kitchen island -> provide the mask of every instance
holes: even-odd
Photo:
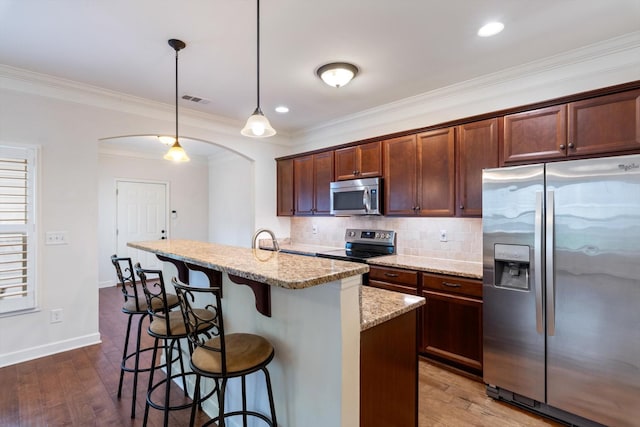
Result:
[[[272,377],[276,410],[280,426],[360,426],[360,400],[361,330],[376,331],[383,325],[392,325],[391,320],[415,318],[415,309],[425,303],[423,298],[366,292],[361,292],[362,275],[368,271],[368,265],[355,263],[184,240],[162,240],[129,243],[130,247],[154,253],[165,262],[165,277],[177,276],[193,286],[210,286],[212,280],[219,280],[223,289],[223,306],[226,331],[256,333],[269,339],[275,347],[276,356],[269,366]],[[249,399],[256,410],[267,412],[268,406],[262,378],[258,377],[247,383],[254,394]],[[239,384],[230,384],[227,396],[230,402],[238,402]],[[213,398],[204,410],[218,411]],[[417,375],[417,358],[409,360],[413,372]],[[410,402],[406,402],[405,411],[417,408]],[[379,380],[378,388],[385,388],[386,384]],[[417,398],[417,387],[409,392]],[[398,366],[399,371],[407,371],[407,366]],[[415,339],[407,345],[415,347]]]

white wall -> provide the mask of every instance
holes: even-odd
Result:
[[[116,199],[115,188],[117,179],[165,182],[169,184],[169,211],[177,210],[177,219],[170,219],[168,224],[169,236],[173,238],[200,240],[206,241],[208,237],[209,218],[208,213],[209,190],[208,167],[207,162],[194,160],[188,163],[173,163],[165,160],[128,155],[118,155],[110,153],[99,153],[98,166],[98,240],[99,280],[100,286],[113,286],[116,282],[115,273],[109,257],[117,252],[116,237]]]
[[[118,176],[165,181],[175,181],[181,189],[180,194],[172,192],[172,205],[180,210],[180,223],[175,225],[176,237],[208,239],[208,164],[193,166],[197,172],[171,171],[170,166],[144,162],[144,173],[138,174],[134,168],[122,173],[123,164],[135,161],[98,156],[99,139],[124,135],[171,134],[174,125],[174,107],[138,99],[0,65],[0,143],[39,144],[42,148],[41,157],[38,238],[38,310],[17,315],[0,317],[0,367],[98,342],[98,282],[112,279],[101,276],[99,265],[113,253],[112,235],[104,231],[111,226],[100,222],[108,212],[99,212],[99,208],[110,205],[99,202],[112,177]],[[290,220],[275,218],[275,159],[286,151],[287,138],[283,136],[259,141],[242,137],[239,133],[242,123],[220,122],[209,116],[184,109],[181,113],[181,126],[184,136],[211,142],[253,161],[254,176],[250,184],[255,201],[251,205],[251,222],[263,224],[288,233]],[[69,231],[69,245],[49,246],[43,245],[45,231]],[[49,322],[50,310],[62,308],[64,322],[55,324]],[[183,185],[190,178],[202,183],[200,188]],[[196,197],[204,201],[191,212],[188,207]]]
[[[209,159],[209,201],[210,223],[209,241],[216,243],[238,246],[249,247],[254,226],[254,162],[240,155],[227,151]]]

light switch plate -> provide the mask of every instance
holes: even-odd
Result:
[[[64,245],[69,244],[69,240],[68,231],[53,231],[45,233],[45,245]]]

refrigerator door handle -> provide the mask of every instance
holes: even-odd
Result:
[[[554,264],[554,218],[555,214],[554,209],[554,190],[547,190],[546,199],[546,286],[546,302],[547,332],[549,336],[555,335],[555,287]]]
[[[543,323],[543,300],[542,293],[543,283],[542,276],[543,278],[542,261],[543,241],[542,237],[543,233],[543,223],[542,219],[543,211],[543,198],[542,191],[536,191],[535,220],[534,243],[534,282],[535,292],[536,314],[536,329],[539,334],[544,334]]]

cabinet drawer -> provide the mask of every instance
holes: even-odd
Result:
[[[417,287],[396,284],[392,284],[392,283],[375,280],[369,280],[368,285],[372,287],[383,289],[396,292],[412,295],[417,295]]]
[[[482,282],[478,280],[461,278],[452,276],[436,275],[423,273],[422,283],[423,289],[435,290],[440,291],[480,298],[482,297]]]
[[[389,267],[378,267],[370,265],[369,279],[372,281],[381,281],[395,283],[416,288],[418,284],[418,271],[407,270]]]

